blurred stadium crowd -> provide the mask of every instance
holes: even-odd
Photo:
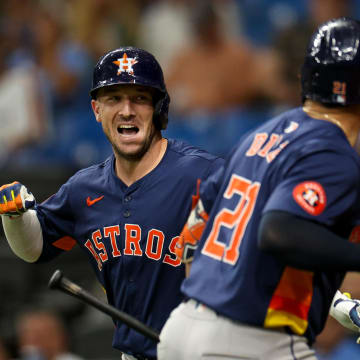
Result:
[[[0,5],[0,185],[15,179],[27,185],[40,202],[49,196],[78,169],[104,160],[112,151],[91,110],[89,92],[93,67],[102,54],[119,46],[132,45],[144,48],[155,55],[163,67],[171,101],[168,129],[164,133],[165,137],[180,138],[216,154],[225,155],[244,133],[276,113],[300,104],[298,75],[307,40],[316,25],[330,18],[346,15],[360,18],[360,0],[81,0],[1,0]],[[85,359],[119,359],[117,352],[111,349],[112,324],[110,320],[72,299],[47,289],[47,282],[54,270],[61,267],[65,275],[102,297],[84,257],[75,250],[49,265],[28,266],[11,253],[0,229],[0,336],[10,357],[2,356],[0,340],[0,360],[15,358],[41,360],[35,357],[21,357],[20,346],[22,316],[25,311],[34,311],[38,308],[55,310],[60,313],[64,324],[58,327],[58,333],[65,333],[70,339],[61,341],[64,351],[73,351]],[[339,331],[331,341],[324,338],[323,345],[324,359],[335,360],[337,355],[332,350],[344,335]],[[69,355],[60,359],[76,359]],[[43,334],[50,334],[51,330],[43,330]]]

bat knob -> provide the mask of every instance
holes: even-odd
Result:
[[[51,277],[49,281],[48,286],[51,290],[52,289],[58,288],[60,283],[63,276],[62,272],[60,270],[56,270]]]

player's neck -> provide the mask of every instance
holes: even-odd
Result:
[[[115,155],[116,160],[115,164],[115,168],[117,176],[128,186],[129,186],[149,173],[159,164],[163,157],[166,151],[167,145],[167,139],[160,137],[155,139],[154,139],[147,152],[138,160],[128,160],[122,157]]]
[[[348,106],[343,108],[341,107],[327,107],[318,102],[307,100],[304,104],[303,109],[309,116],[315,119],[324,120],[328,121],[333,123],[342,129],[346,136],[351,146],[355,147],[357,143],[359,135],[360,129],[360,106],[356,105]]]

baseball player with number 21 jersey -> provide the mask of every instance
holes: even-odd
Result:
[[[178,253],[186,263],[191,257],[191,251],[202,233],[191,267],[189,277],[183,281],[182,290],[187,299],[173,311],[161,332],[158,353],[159,360],[249,359],[284,360],[317,359],[312,346],[325,324],[332,301],[347,271],[360,271],[360,245],[356,243],[360,216],[360,158],[358,153],[360,128],[360,22],[342,17],[321,25],[311,40],[302,72],[303,106],[288,111],[268,121],[243,138],[227,158],[223,167],[206,181],[201,188],[199,201],[193,210],[181,235]],[[345,94],[339,94],[344,86],[348,89]]]
[[[162,138],[161,132],[167,125],[168,108],[170,99],[165,86],[161,68],[153,56],[142,49],[128,47],[114,50],[104,55],[95,67],[91,92],[93,110],[97,121],[101,123],[105,134],[112,145],[114,154],[102,163],[79,171],[62,186],[57,193],[42,203],[36,205],[34,197],[23,185],[16,182],[0,187],[0,210],[7,239],[15,254],[29,262],[47,261],[77,245],[86,253],[98,279],[106,292],[108,302],[120,310],[130,314],[159,332],[170,313],[182,300],[180,285],[185,275],[184,266],[175,253],[175,246],[197,194],[198,179],[205,179],[223,163],[221,159],[180,141]],[[156,359],[156,343],[117,320],[112,345],[123,352],[122,359]]]

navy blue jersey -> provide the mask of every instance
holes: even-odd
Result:
[[[224,167],[203,183],[202,194],[204,206],[210,217],[195,255],[189,278],[184,281],[182,290],[186,296],[196,299],[223,315],[243,323],[267,328],[288,327],[293,333],[306,336],[311,343],[324,326],[332,298],[343,280],[344,274],[305,271],[286,266],[272,256],[257,249],[257,235],[261,215],[272,210],[284,211],[323,225],[338,235],[347,239],[359,221],[360,209],[360,162],[358,156],[339,127],[327,121],[313,119],[307,116],[300,107],[287,112],[267,122],[242,139],[230,156],[226,159]]]
[[[175,244],[190,212],[198,178],[205,178],[222,164],[223,160],[182,142],[169,139],[165,155],[157,167],[145,176],[128,187],[116,176],[114,168],[114,155],[102,163],[78,172],[65,183],[56,194],[37,207],[37,214],[41,224],[44,238],[44,249],[39,261],[45,261],[71,248],[77,243],[87,254],[100,282],[105,289],[109,303],[119,309],[137,318],[159,332],[171,311],[182,299],[180,284],[184,277],[184,267],[174,253]],[[134,354],[138,353],[148,357],[156,357],[156,344],[118,321],[112,345],[125,353]]]

